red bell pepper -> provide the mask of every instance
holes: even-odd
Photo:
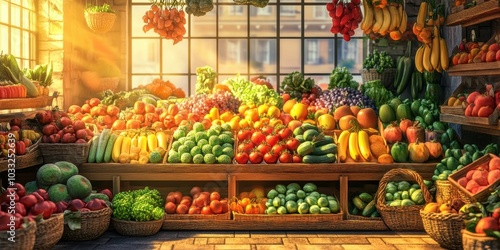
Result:
[[[22,155],[26,154],[26,146],[24,142],[22,141],[17,141],[16,144],[15,149],[16,147],[16,154],[18,155]]]

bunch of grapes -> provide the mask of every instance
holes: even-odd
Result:
[[[241,102],[229,92],[225,91],[219,91],[213,94],[197,94],[185,99],[179,106],[180,109],[186,109],[193,113],[198,115],[202,117],[209,113],[210,109],[214,107],[219,109],[219,112],[222,113],[226,111],[230,111],[237,114]]]
[[[326,4],[326,8],[329,12],[329,15],[332,19],[332,26],[330,31],[334,34],[342,33],[344,41],[349,41],[354,34],[354,30],[358,27],[363,18],[362,13],[360,6],[360,0],[352,0],[348,2],[341,1],[337,0],[333,0],[332,2]]]
[[[335,88],[328,90],[324,90],[319,96],[316,100],[316,108],[327,108],[332,111],[339,107],[343,105],[354,106],[358,106],[362,108],[367,108],[369,107],[375,110],[376,108],[374,104],[373,100],[362,94],[359,90],[348,87],[342,88]]]
[[[152,29],[161,36],[167,39],[172,39],[175,44],[182,41],[183,37],[186,32],[185,25],[186,24],[185,13],[182,9],[178,10],[177,8],[157,7],[159,5],[153,4],[149,10],[144,14],[143,19],[144,23],[147,23],[143,27],[143,31],[147,32]]]

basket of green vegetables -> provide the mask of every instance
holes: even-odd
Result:
[[[372,53],[368,55],[365,59],[363,63],[362,75],[362,79],[363,83],[370,81],[376,80],[380,80],[383,86],[387,87],[391,85],[394,81],[396,71],[394,59],[384,51],[380,52],[375,49]]]

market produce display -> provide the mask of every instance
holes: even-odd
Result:
[[[451,56],[451,61],[452,65],[474,63],[491,62],[500,61],[500,41],[496,36],[487,42],[482,42],[468,41],[464,39],[458,46],[458,52]]]
[[[165,211],[168,217],[169,214],[199,214],[206,215],[219,214],[223,214],[228,213],[229,209],[228,202],[227,198],[221,198],[220,192],[214,191],[213,192],[203,191],[199,186],[194,186],[190,191],[190,195],[184,196],[181,191],[169,192],[165,200]]]
[[[398,182],[389,182],[386,187],[385,192],[385,198],[387,205],[392,206],[405,206],[422,205],[426,203],[422,194],[421,187],[417,184],[412,184],[407,181],[402,181]],[[425,181],[427,187],[433,182]],[[358,202],[360,201],[362,202],[361,198]],[[362,203],[358,205],[365,204]]]
[[[366,57],[363,62],[363,69],[367,69],[368,70],[374,68],[378,73],[382,73],[386,70],[395,67],[394,59],[385,51],[380,52],[376,49]],[[404,70],[399,69],[402,71]]]
[[[341,213],[340,206],[337,200],[333,195],[321,194],[317,191],[317,186],[313,183],[306,183],[303,187],[296,183],[291,183],[287,185],[279,184],[267,193],[266,209],[265,213],[269,215],[280,214],[320,214]]]
[[[52,85],[53,79],[52,81],[53,66],[52,62],[42,65],[37,65],[32,69],[25,68],[22,71],[25,77],[33,81],[35,81],[35,85],[37,88],[40,96],[41,95],[48,96],[49,92],[49,88],[48,87]]]
[[[266,205],[268,199],[265,195],[264,188],[260,186],[259,187],[255,187],[249,192],[241,192],[237,197],[233,197],[229,202],[229,209],[235,213],[244,214],[265,214],[267,208]]]
[[[37,132],[39,130],[28,125],[26,121],[18,118],[14,118],[4,125],[5,124],[0,124],[0,158],[7,158],[9,154],[22,155],[26,154],[29,147],[41,140],[42,134]]]
[[[19,66],[16,58],[11,54],[6,54],[0,53],[0,81],[7,81],[13,84],[18,84],[23,85],[26,90],[25,95],[23,89],[22,93],[18,93],[19,96],[34,97],[41,95],[41,94],[35,84],[27,78],[25,76]],[[2,90],[0,92],[3,96],[0,99],[7,98],[7,93],[10,93],[9,96],[16,96],[12,88],[9,88],[9,90],[1,88]]]
[[[476,194],[496,184],[500,178],[500,158],[493,154],[490,160],[483,163],[475,166],[468,171],[465,175],[457,180],[457,183],[468,191],[472,194]]]

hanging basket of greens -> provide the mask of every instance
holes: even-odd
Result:
[[[98,5],[96,1],[91,1],[91,4],[88,3],[86,8],[84,11],[85,19],[88,26],[91,30],[97,33],[105,33],[109,31],[113,26],[116,19],[116,15],[114,11],[109,4],[105,3],[102,5]]]

